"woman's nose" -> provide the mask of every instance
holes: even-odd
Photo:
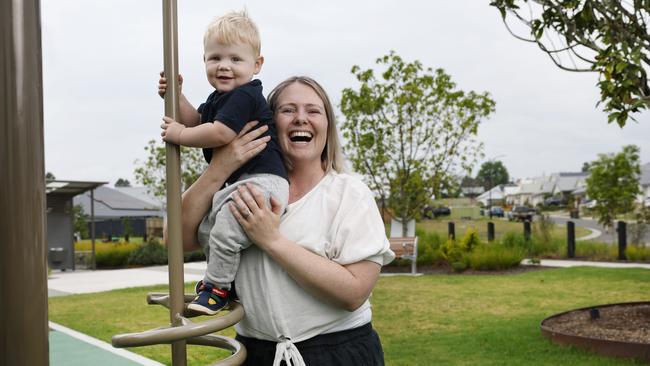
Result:
[[[299,109],[296,114],[294,121],[294,123],[301,124],[303,124],[307,122],[307,115],[306,111]]]

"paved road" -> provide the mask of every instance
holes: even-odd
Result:
[[[557,216],[551,215],[551,219],[557,224],[564,225],[569,221],[573,221],[577,227],[584,227],[592,230],[596,230],[601,233],[596,237],[591,238],[602,242],[611,243],[616,243],[617,238],[611,230],[608,234],[604,227],[595,220],[591,219],[571,219],[567,217],[561,216]]]

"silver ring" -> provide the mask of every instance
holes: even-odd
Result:
[[[242,216],[246,219],[251,215],[251,211],[249,209],[245,209],[247,210],[243,213],[242,212]]]

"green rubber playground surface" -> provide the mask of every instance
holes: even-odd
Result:
[[[142,364],[127,359],[98,347],[90,344],[58,331],[49,331],[50,363],[51,366],[83,366],[87,365],[100,366],[138,366]]]

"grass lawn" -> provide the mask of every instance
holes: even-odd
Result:
[[[650,292],[650,271],[641,269],[601,269],[584,267],[578,268],[543,270],[511,275],[437,275],[414,277],[381,277],[373,294],[373,323],[381,337],[388,365],[632,365],[636,362],[599,357],[580,350],[556,346],[540,336],[539,324],[542,319],[555,313],[585,306],[616,302],[648,300]],[[145,305],[145,292],[163,290],[159,287],[120,290],[97,294],[53,298],[49,299],[49,314],[51,320],[109,342],[112,334],[145,330],[167,323],[169,315],[165,307]],[[222,352],[204,347],[188,347],[189,365],[202,365],[224,356]],[[133,348],[133,351],[167,364],[171,362],[169,346]],[[234,335],[232,328],[224,333]]]
[[[481,219],[477,220],[454,220],[456,233],[456,238],[462,238],[468,228],[472,228],[476,229],[483,240],[487,240],[487,227],[488,219]],[[523,233],[523,223],[520,222],[510,221],[498,218],[494,218],[492,221],[495,225],[495,235],[498,240],[504,233],[511,232]],[[438,220],[422,220],[417,224],[417,228],[427,232],[436,232],[446,238],[449,219],[440,219]],[[553,236],[566,238],[566,226],[555,225],[553,231]],[[575,233],[577,238],[588,235],[591,231],[582,227],[575,227]],[[535,225],[533,223],[533,230]]]

